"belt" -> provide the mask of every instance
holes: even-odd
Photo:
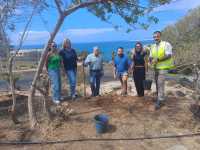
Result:
[[[137,68],[141,68],[146,67],[144,66],[140,65],[142,66],[139,65],[137,66],[133,66]]]

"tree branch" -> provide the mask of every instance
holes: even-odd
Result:
[[[59,0],[54,0],[55,3],[58,11],[61,16],[63,13],[61,6],[59,2]]]
[[[71,15],[70,14],[78,9],[88,7],[88,6],[100,3],[106,2],[110,2],[110,3],[114,1],[115,0],[92,0],[82,3],[80,3],[71,7],[71,8],[66,9],[63,14],[65,16]]]

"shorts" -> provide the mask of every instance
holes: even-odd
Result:
[[[126,71],[124,72],[117,72],[117,78],[121,79],[125,76],[128,76],[128,72]]]

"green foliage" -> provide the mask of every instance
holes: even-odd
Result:
[[[129,32],[133,29],[139,26],[145,29],[146,29],[153,23],[157,23],[159,19],[154,16],[149,15],[149,11],[150,13],[153,9],[153,8],[166,3],[168,3],[172,0],[147,0],[147,2],[148,4],[143,6],[140,0],[125,0],[127,1],[121,0],[111,0],[108,2],[103,2],[99,4],[93,5],[89,7],[88,6],[88,11],[89,11],[102,20],[107,22],[113,25],[114,24],[115,29],[116,28],[119,28],[119,25],[115,25],[120,23],[114,23],[112,21],[112,16],[119,16],[132,28],[129,28],[128,27],[127,32]],[[146,18],[145,21],[141,22],[140,16],[141,18],[142,16]]]
[[[199,50],[200,44],[200,7],[190,11],[187,16],[186,16],[181,20],[176,23],[177,24],[171,25],[165,28],[162,35],[163,35],[164,40],[169,41],[173,46],[175,54],[175,59],[177,64],[194,63],[196,63],[197,65],[200,55],[200,48]]]

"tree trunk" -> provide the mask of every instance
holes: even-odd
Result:
[[[16,117],[16,98],[15,91],[14,80],[13,82],[14,79],[13,78],[12,65],[14,57],[11,57],[9,60],[9,74],[10,88],[12,95],[13,102],[11,110],[11,117],[13,121],[15,124],[19,123],[19,122]]]
[[[29,92],[28,101],[28,107],[29,119],[31,128],[35,128],[34,127],[36,124],[37,123],[35,113],[33,109],[33,98],[36,88],[36,83],[38,79],[41,72],[42,72],[46,57],[48,53],[48,44],[46,44],[44,51],[41,58],[40,57],[40,61],[38,65],[37,71],[32,82]],[[49,41],[48,39],[48,43],[51,43],[54,39],[61,26],[63,22],[65,17],[61,15],[57,21],[57,23],[53,31],[50,36]]]

